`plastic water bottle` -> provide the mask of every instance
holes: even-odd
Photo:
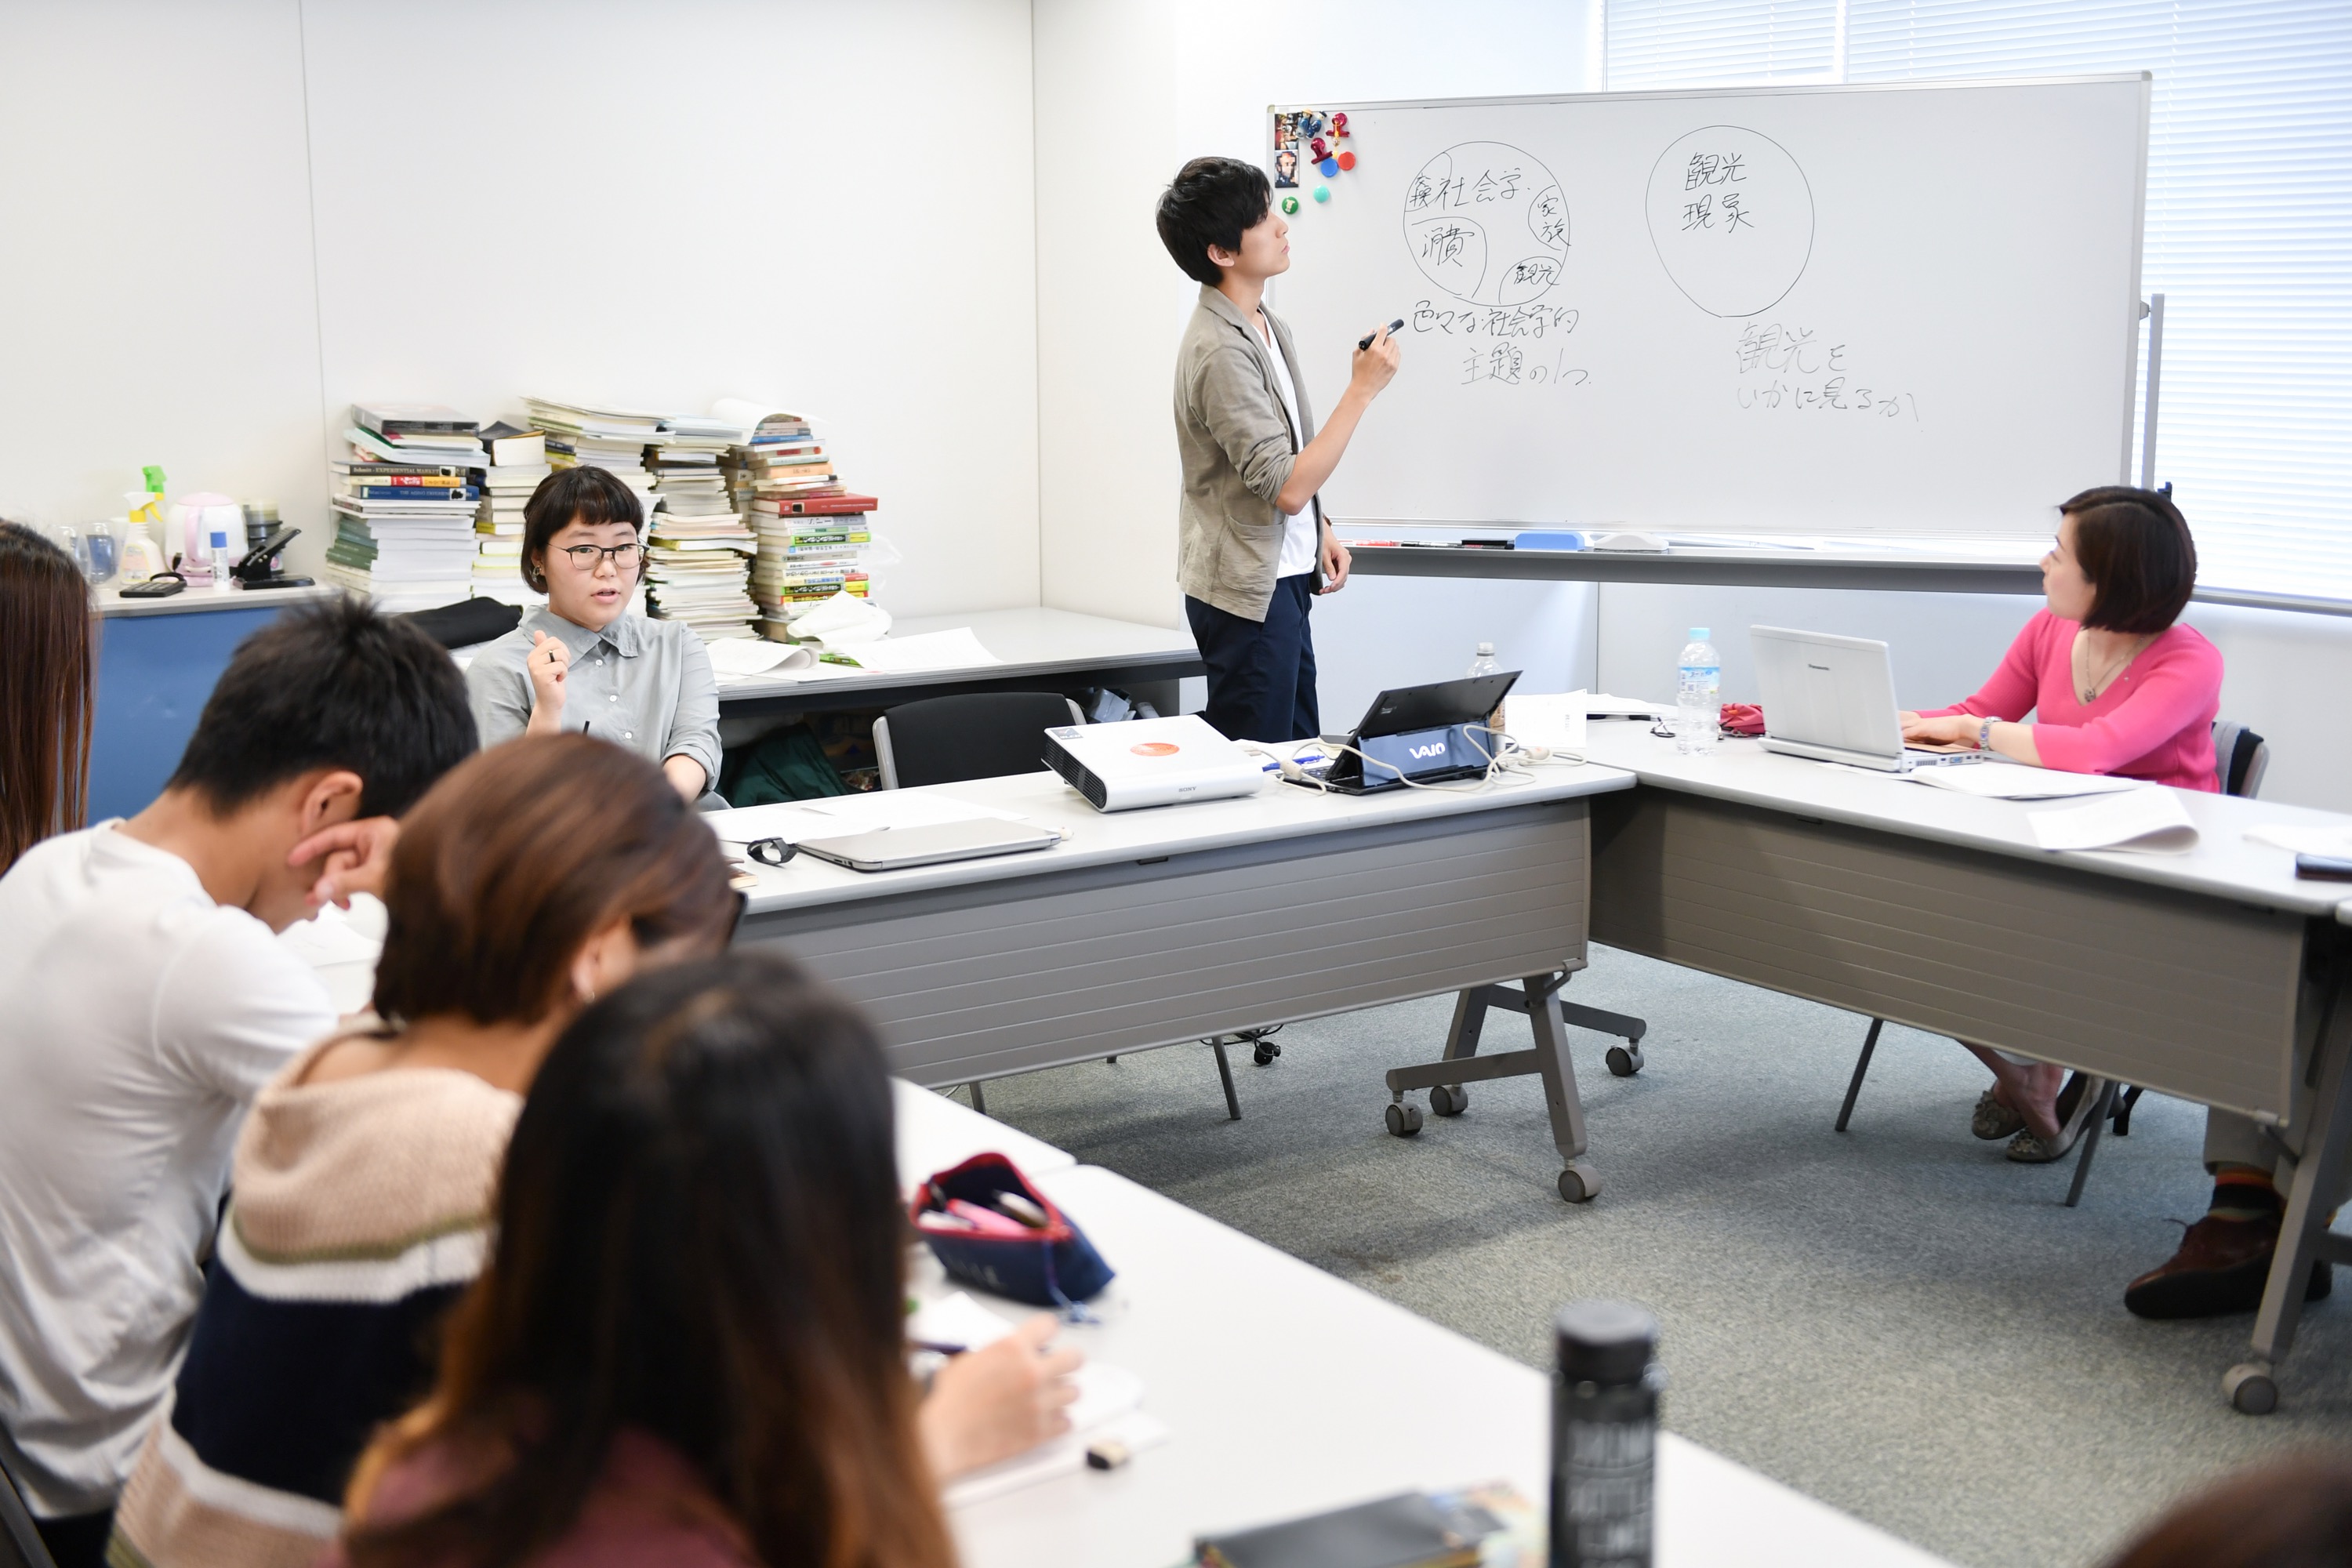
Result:
[[[1720,658],[1709,639],[1709,627],[1690,627],[1690,641],[1684,647],[1678,659],[1676,737],[1678,752],[1693,755],[1713,755],[1720,714]]]
[[[1481,642],[1476,645],[1476,653],[1467,671],[1467,678],[1476,678],[1499,672],[1499,662],[1496,657],[1494,645],[1489,642]]]

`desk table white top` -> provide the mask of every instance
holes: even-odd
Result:
[[[1507,1479],[1541,1506],[1548,1464],[1549,1390],[1547,1377],[1101,1168],[1080,1166],[1045,1174],[1038,1182],[1090,1236],[1119,1275],[1097,1304],[1105,1321],[1066,1331],[1091,1356],[1139,1373],[1145,1386],[1144,1408],[1171,1427],[1171,1437],[1113,1473],[1078,1472],[956,1510],[950,1517],[968,1568],[1160,1568],[1188,1561],[1194,1534],[1287,1518],[1407,1489]],[[1657,1558],[1660,1568],[1929,1567],[1939,1560],[1669,1433],[1660,1451]],[[921,1289],[940,1289],[927,1259]],[[1007,1317],[1025,1310],[992,1301]]]
[[[1076,1158],[1061,1149],[974,1111],[930,1089],[893,1078],[897,1158],[901,1189],[910,1192],[933,1174],[984,1152],[1004,1154],[1024,1173],[1034,1177],[1075,1166]]]
[[[1066,831],[1067,840],[1049,849],[886,872],[860,873],[803,854],[782,868],[753,866],[760,884],[749,892],[749,912],[754,915],[1128,861],[1571,798],[1633,787],[1633,775],[1607,766],[1544,764],[1533,775],[1475,790],[1411,789],[1359,796],[1322,793],[1269,778],[1257,793],[1244,797],[1111,813],[1097,812],[1056,774],[1045,771],[901,792],[935,795],[1016,814],[1026,823]],[[856,833],[859,824],[844,818],[837,833]]]
[[[1757,739],[1723,739],[1713,756],[1685,756],[1640,721],[1594,721],[1588,723],[1586,754],[1591,761],[1633,773],[1642,784],[2021,858],[2050,861],[2123,878],[2310,916],[2330,917],[2346,900],[2344,884],[2297,879],[2293,853],[2245,839],[2246,829],[2269,825],[2352,826],[2352,816],[2306,808],[2193,791],[2177,791],[2200,833],[2197,846],[2186,854],[2089,851],[2048,852],[2038,847],[2026,817],[2029,811],[2063,808],[2077,803],[2063,800],[2020,802],[1975,798],[1883,774],[1768,752]]]
[[[1002,663],[949,669],[795,678],[782,672],[719,680],[721,702],[822,689],[827,692],[895,689],[951,681],[1047,675],[1076,669],[1114,669],[1126,665],[1145,666],[1199,658],[1190,632],[1049,608],[1029,607],[897,619],[891,636],[907,637],[969,627],[981,644]]]

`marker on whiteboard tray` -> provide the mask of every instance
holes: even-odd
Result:
[[[1381,334],[1377,331],[1360,340],[1359,351],[1368,350]],[[1405,324],[1404,320],[1400,317],[1391,323],[1387,331],[1391,337],[1402,331]]]

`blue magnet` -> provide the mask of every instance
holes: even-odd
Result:
[[[1318,172],[1327,179],[1336,177],[1340,168],[1336,159],[1327,157],[1317,164]]]

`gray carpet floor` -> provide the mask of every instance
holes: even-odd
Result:
[[[2061,1207],[2072,1166],[2019,1167],[1967,1131],[1985,1071],[1950,1041],[1889,1027],[1846,1135],[1831,1127],[1866,1024],[1832,1009],[1599,948],[1570,995],[1647,1018],[1646,1068],[1631,1080],[1607,1075],[1602,1037],[1576,1032],[1576,1059],[1602,1194],[1580,1207],[1560,1202],[1539,1084],[1530,1079],[1472,1087],[1469,1112],[1401,1141],[1382,1130],[1383,1069],[1436,1056],[1451,999],[1404,1004],[1289,1026],[1274,1065],[1235,1061],[1244,1120],[1227,1122],[1208,1050],[1184,1047],[997,1081],[987,1088],[990,1112],[1528,1363],[1547,1367],[1549,1314],[1569,1299],[1608,1295],[1646,1302],[1664,1321],[1669,1427],[1936,1552],[1969,1565],[2095,1564],[2168,1501],[2224,1470],[2282,1449],[2352,1442],[2352,1278],[2307,1315],[2272,1417],[2238,1416],[2218,1393],[2221,1372],[2243,1357],[2252,1320],[2147,1324],[2123,1311],[2122,1284],[2168,1256],[2210,1191],[2199,1162],[2201,1109],[2146,1096],[2126,1139],[2104,1142],[2081,1207]],[[1507,1013],[1489,1019],[1486,1049],[1517,1048],[1526,1025]],[[1236,1330],[1281,1303],[1234,1303]]]

